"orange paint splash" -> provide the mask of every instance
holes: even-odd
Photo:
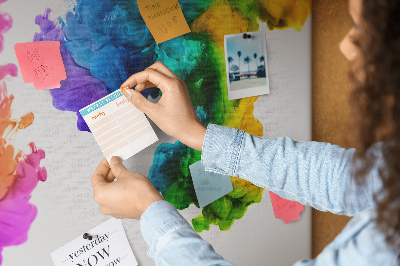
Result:
[[[0,155],[0,200],[5,197],[15,181],[16,177],[15,173],[16,165],[21,156],[21,152],[16,152],[13,146],[8,143],[19,129],[25,129],[33,123],[34,117],[33,113],[28,113],[24,115],[19,119],[11,119],[11,106],[14,98],[13,95],[9,96],[7,94],[7,89],[5,84],[3,81],[0,85]]]

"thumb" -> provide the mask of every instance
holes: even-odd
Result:
[[[118,157],[117,156],[113,156],[110,160],[110,167],[112,172],[117,179],[121,177],[123,173],[123,172],[128,171],[126,167],[122,164],[122,160]]]
[[[151,111],[154,104],[148,100],[139,92],[135,90],[131,89],[124,89],[122,91],[125,97],[137,108],[141,111],[148,115]]]

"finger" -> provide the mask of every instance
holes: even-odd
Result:
[[[128,171],[124,165],[122,164],[122,160],[118,157],[117,156],[113,156],[110,160],[110,164],[111,170],[116,178],[119,179],[125,177],[123,176],[124,172]]]
[[[106,182],[110,183],[114,181],[115,177],[112,171],[109,171],[106,177]]]
[[[108,171],[108,174],[106,175],[106,179],[105,177],[106,182],[110,183],[114,181],[115,177],[112,172],[113,171]],[[105,164],[109,167],[110,167],[108,161],[106,160],[101,162]]]
[[[104,215],[110,215],[110,213],[109,209],[101,205],[100,206],[100,212]]]
[[[179,79],[171,70],[160,61],[158,61],[156,62],[150,66],[148,68],[156,70],[164,75],[174,79]],[[136,91],[142,91],[148,88],[155,87],[156,87],[154,84],[148,81],[146,82],[137,84],[135,88]]]
[[[116,219],[122,219],[127,218],[125,216],[117,214],[112,214],[111,216]]]
[[[107,184],[106,179],[107,175],[110,171],[110,168],[106,159],[103,159],[97,167],[92,177],[92,184],[93,188],[96,188],[102,185]]]
[[[160,61],[158,61],[156,62],[147,68],[151,68],[154,69],[167,76],[171,78],[178,78],[171,70]]]
[[[146,114],[151,118],[153,117],[153,112],[157,109],[157,105],[156,104],[151,102],[147,99],[139,92],[135,90],[131,89],[124,89],[122,92],[127,99],[138,109]]]
[[[136,85],[135,90],[140,92],[148,88],[155,87],[156,87],[153,83],[149,82],[144,82],[146,83],[140,83]]]
[[[127,87],[131,88],[137,84],[148,82],[150,82],[154,84],[154,86],[159,88],[163,93],[172,84],[173,80],[169,77],[156,70],[151,68],[147,68],[147,69],[141,72],[139,72],[129,77],[121,86],[121,88],[123,88]]]

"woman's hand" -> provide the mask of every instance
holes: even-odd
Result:
[[[92,177],[92,184],[94,192],[94,199],[100,206],[100,210],[103,214],[112,216],[119,219],[126,218],[139,219],[145,210],[154,202],[160,200],[164,199],[145,176],[127,170],[118,157],[112,157],[109,165],[106,159],[102,160],[96,169]],[[114,182],[113,182],[115,178],[118,179]]]
[[[181,80],[169,69],[161,62],[157,62],[145,70],[131,76],[120,86],[123,93],[131,102],[137,108],[146,114],[150,119],[156,123],[159,128],[172,137],[193,148],[201,151],[206,131],[206,129],[200,122],[194,109],[185,83]],[[152,87],[158,87],[162,92],[162,96],[158,103],[153,103],[146,99],[140,92],[145,89]],[[129,89],[136,85],[136,90]]]

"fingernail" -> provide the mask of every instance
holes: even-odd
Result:
[[[127,99],[128,97],[128,100],[130,100],[132,96],[132,90],[130,89],[126,89],[122,90],[122,92]]]
[[[110,159],[110,163],[113,164],[118,164],[122,162],[121,158],[116,156],[114,156]]]

